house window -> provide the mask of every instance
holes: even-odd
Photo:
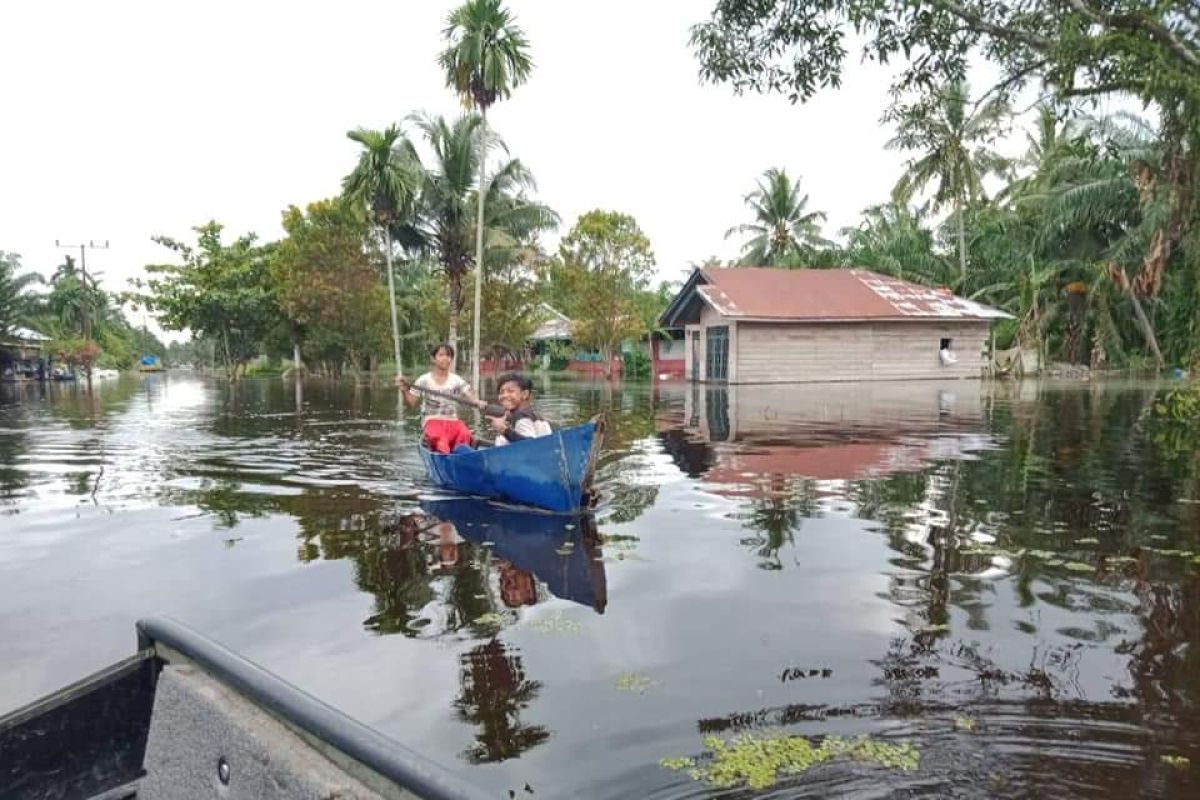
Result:
[[[940,338],[939,350],[952,350],[953,339],[949,338]]]

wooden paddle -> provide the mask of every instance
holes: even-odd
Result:
[[[449,400],[474,409],[480,410],[478,405],[473,401],[460,395],[415,385],[410,383],[407,388],[417,392]],[[504,408],[496,404],[486,404],[482,409],[483,414],[490,417],[503,417],[507,413]]]

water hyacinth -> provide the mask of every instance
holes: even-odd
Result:
[[[773,787],[780,777],[800,774],[816,766],[838,758],[842,758],[905,771],[915,770],[919,766],[920,752],[911,744],[894,744],[877,740],[865,735],[852,739],[830,736],[816,743],[806,737],[778,733],[746,734],[728,741],[716,736],[707,737],[703,742],[709,752],[699,759],[683,758],[666,758],[660,761],[660,766],[677,771],[686,771],[694,780],[703,781],[717,788],[730,788],[743,785],[755,790]]]

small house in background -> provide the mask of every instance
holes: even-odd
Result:
[[[603,360],[598,352],[572,347],[573,322],[566,316],[548,304],[542,302],[540,310],[545,320],[530,336],[530,352],[533,360],[537,362],[545,369],[549,369],[555,343],[559,346],[560,353],[566,354],[567,360],[563,368],[567,371],[591,377],[603,377],[605,373]],[[619,353],[615,353],[609,366],[610,374],[619,378],[623,370],[623,361]]]
[[[50,357],[46,350],[49,337],[27,328],[16,327],[0,335],[0,380],[7,381],[46,380],[52,376]]]
[[[947,290],[918,285],[861,269],[830,269],[716,268],[695,270],[661,316],[660,326],[682,343],[683,373],[688,380],[735,383],[775,383],[981,377],[987,362],[984,351],[993,321],[1012,318],[1007,313],[957,296]]]

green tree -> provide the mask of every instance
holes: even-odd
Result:
[[[422,169],[423,181],[417,212],[411,224],[402,231],[403,239],[433,253],[448,283],[448,339],[456,348],[461,329],[461,312],[464,304],[463,281],[473,264],[470,236],[477,227],[473,211],[479,207],[472,194],[481,165],[480,155],[486,149],[477,144],[478,137],[490,136],[498,149],[508,154],[501,139],[487,132],[480,116],[469,114],[451,123],[441,116],[420,116],[413,118],[433,156]],[[488,196],[484,208],[485,250],[485,274],[501,269],[511,278],[513,261],[527,261],[537,254],[536,236],[557,226],[559,218],[551,209],[529,198],[528,192],[536,188],[532,175],[519,159],[505,158],[499,163],[485,186]],[[493,308],[501,308],[494,303],[486,303]]]
[[[283,214],[283,226],[288,236],[281,241],[271,266],[281,308],[317,359],[340,366],[343,360],[358,368],[367,358],[386,352],[386,330],[379,327],[386,317],[386,298],[375,271],[362,247],[368,228],[361,216],[343,199],[314,202],[303,211],[292,205]]]
[[[33,298],[28,292],[29,287],[43,280],[38,274],[20,271],[20,258],[17,254],[0,251],[0,335],[9,334],[14,328],[30,324],[33,313]]]
[[[901,97],[911,90],[930,93],[948,81],[965,80],[970,60],[981,55],[999,68],[1000,79],[984,96],[1003,100],[1032,82],[1051,87],[1058,102],[1095,101],[1127,94],[1152,109],[1162,121],[1156,159],[1139,167],[1143,206],[1156,210],[1131,284],[1130,296],[1155,297],[1163,287],[1168,263],[1182,264],[1187,272],[1177,283],[1195,285],[1200,267],[1200,201],[1200,19],[1191,0],[1171,0],[1150,4],[1133,0],[1023,0],[995,4],[978,0],[891,0],[820,0],[803,4],[782,0],[716,0],[711,18],[692,29],[692,43],[700,57],[702,77],[712,81],[732,83],[735,89],[786,93],[793,101],[806,100],[822,89],[839,86],[849,50],[846,39],[853,33],[864,57],[882,63],[904,62],[892,89]],[[1195,329],[1195,316],[1186,326]]]
[[[171,330],[190,329],[194,334],[214,338],[227,376],[236,381],[250,358],[258,354],[261,341],[280,315],[268,266],[271,249],[258,246],[254,235],[246,235],[229,244],[222,243],[222,226],[214,221],[193,229],[197,234],[197,246],[193,247],[168,237],[155,237],[154,241],[176,254],[183,264],[156,264],[145,267],[151,277],[135,285],[141,290],[134,298],[157,314],[164,327]]]
[[[861,266],[906,280],[937,285],[946,285],[954,270],[936,250],[933,231],[924,225],[923,215],[903,204],[889,203],[869,208],[863,212],[861,221],[857,227],[843,230],[841,234],[847,238],[846,263],[850,266]]]
[[[348,137],[363,147],[358,161],[352,172],[343,179],[343,194],[351,203],[368,214],[378,227],[383,243],[386,266],[393,338],[393,354],[398,369],[400,362],[400,335],[397,314],[393,256],[392,227],[403,223],[411,212],[420,183],[420,174],[415,165],[415,161],[399,127],[393,125],[382,131],[360,128],[348,133]]]
[[[822,238],[820,223],[827,217],[823,211],[807,211],[808,195],[801,195],[799,178],[793,184],[784,169],[772,168],[765,171],[756,188],[744,198],[754,217],[754,223],[735,226],[726,232],[726,238],[736,235],[751,235],[750,239],[744,244],[740,264],[748,266],[790,266],[796,264],[805,249],[829,244]]]
[[[574,321],[573,340],[576,344],[596,348],[601,353],[606,377],[611,377],[610,365],[612,356],[621,342],[644,335],[647,331],[635,299],[636,293],[647,288],[654,270],[654,258],[649,241],[632,216],[618,212],[595,210],[583,214],[560,244],[559,258],[565,275],[560,277],[571,286],[570,301],[566,312]]]
[[[484,187],[487,141],[486,111],[499,100],[509,98],[513,90],[527,80],[532,69],[528,40],[499,0],[469,0],[449,15],[444,33],[446,47],[438,57],[438,63],[445,72],[447,85],[458,93],[464,104],[479,111],[484,134],[477,139],[481,149],[477,197],[475,262],[477,266],[475,286],[472,385],[478,386],[479,381],[482,275],[484,260],[484,204],[487,193]]]
[[[898,133],[886,146],[890,148],[917,152],[917,156],[907,164],[905,172],[892,190],[895,201],[906,204],[930,184],[936,184],[928,205],[935,211],[947,205],[953,208],[957,231],[960,280],[965,280],[967,271],[967,243],[965,225],[965,211],[968,206],[987,199],[982,180],[990,174],[1003,174],[1008,168],[1007,162],[989,148],[1000,134],[1009,112],[1006,102],[998,98],[992,98],[970,110],[967,85],[960,81],[947,85],[926,101],[901,109],[898,113]]]

